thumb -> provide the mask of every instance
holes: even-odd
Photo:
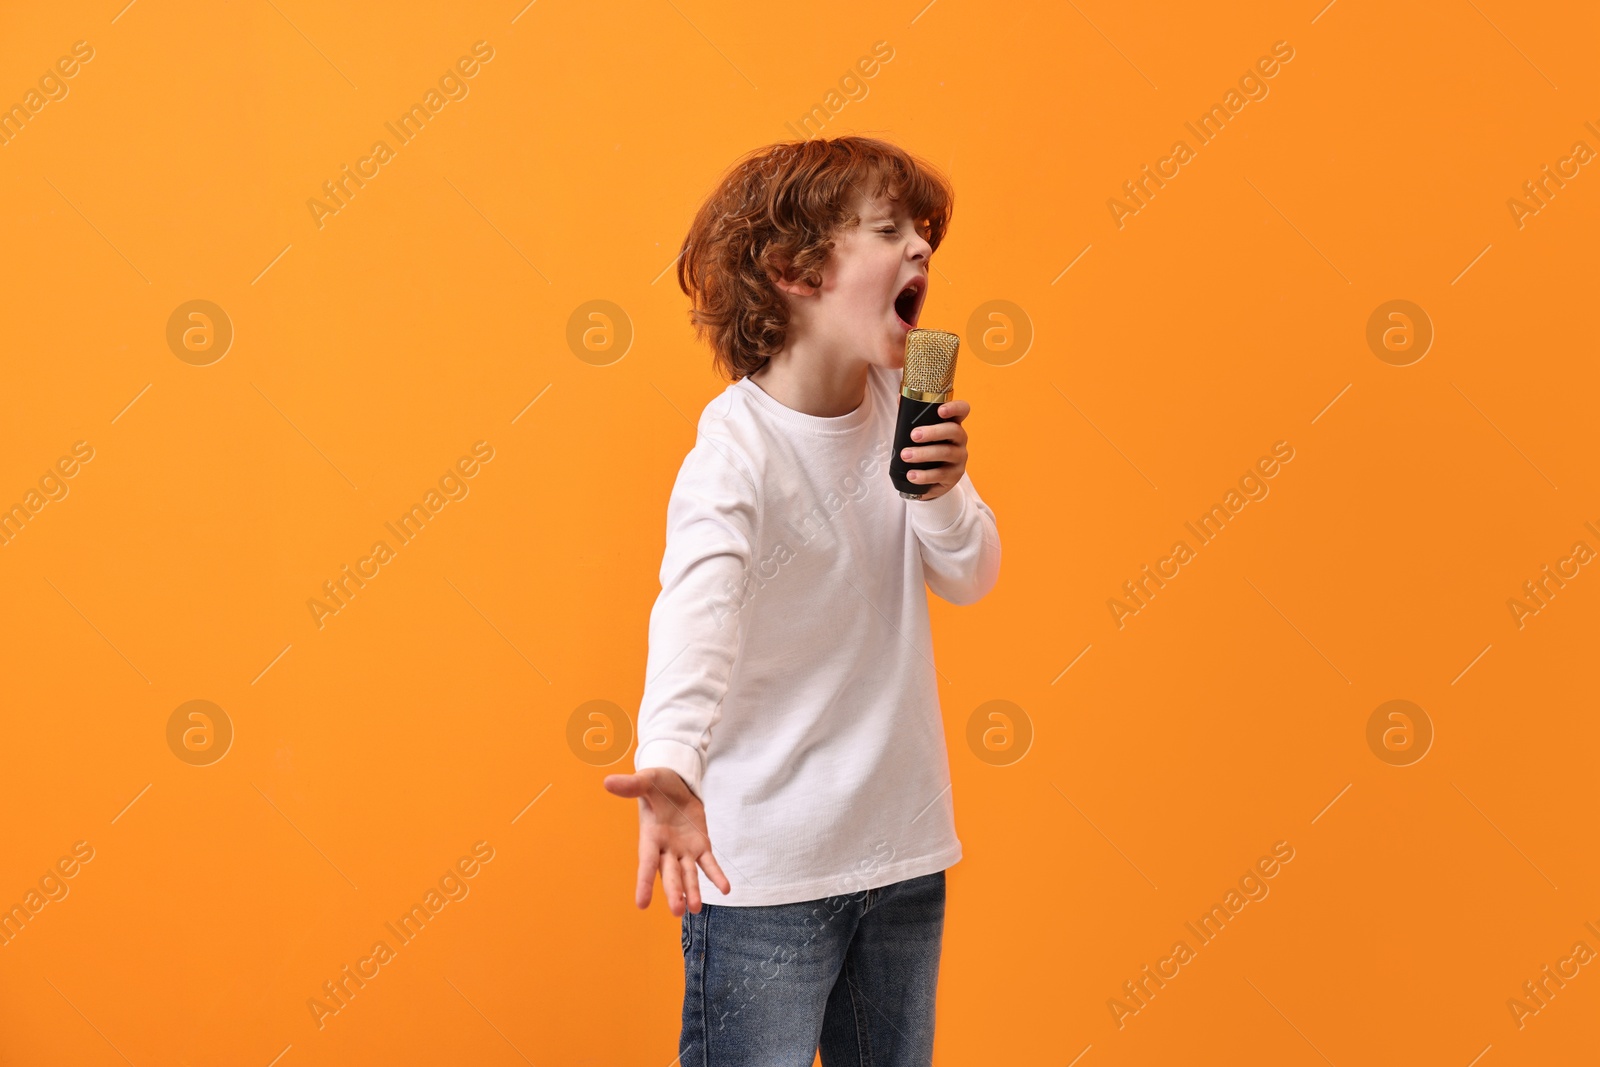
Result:
[[[629,798],[641,797],[647,793],[650,787],[648,781],[645,776],[638,774],[612,774],[606,776],[602,782],[603,787],[609,792],[620,797]]]

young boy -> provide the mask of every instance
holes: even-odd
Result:
[[[658,869],[669,912],[682,918],[685,988],[679,1050],[682,1067],[810,1067],[819,1048],[824,1065],[930,1065],[947,868],[960,860],[925,588],[958,605],[983,598],[998,578],[1000,548],[995,517],[967,477],[967,401],[946,402],[903,458],[943,464],[908,476],[930,488],[920,500],[901,497],[888,477],[907,331],[916,325],[927,290],[929,261],[948,227],[952,195],[944,179],[896,146],[866,137],[842,137],[768,146],[737,162],[699,211],[684,244],[678,272],[694,323],[730,385],[705,407],[669,499],[660,592],[652,611],[634,773],[607,776],[605,789],[640,802],[637,907],[647,907]]]

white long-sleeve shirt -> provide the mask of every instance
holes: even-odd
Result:
[[[950,603],[970,604],[988,593],[999,575],[1000,545],[995,516],[965,476],[945,495],[929,502],[899,497],[888,475],[899,400],[899,373],[871,366],[865,401],[848,415],[826,419],[787,408],[747,377],[731,384],[702,410],[695,444],[684,459],[669,499],[660,592],[650,615],[648,652],[634,766],[674,769],[703,802],[712,850],[733,888],[727,897],[699,870],[701,898],[713,904],[749,906],[788,903],[845,894],[946,869],[962,857],[956,832],[925,585]]]

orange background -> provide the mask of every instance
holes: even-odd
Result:
[[[18,101],[81,39],[95,54],[0,152],[4,293],[0,505],[19,502],[78,440],[94,455],[0,552],[0,598],[6,606],[0,903],[18,902],[78,840],[95,852],[0,954],[0,1064],[670,1063],[683,983],[675,919],[632,907],[636,811],[599,788],[604,773],[567,744],[568,718],[590,700],[637,711],[669,489],[702,406],[723,388],[691,334],[670,267],[692,212],[726,164],[810,111],[879,40],[894,54],[822,130],[890,137],[952,174],[958,204],[922,323],[964,333],[956,395],[972,401],[970,476],[997,513],[1006,555],[998,587],[978,605],[932,607],[963,860],[950,870],[937,1063],[1553,1064],[1594,1047],[1600,979],[1588,965],[1520,1029],[1506,1003],[1600,927],[1593,699],[1600,581],[1589,564],[1520,629],[1506,602],[1600,526],[1593,301],[1600,179],[1591,163],[1520,228],[1506,202],[1600,125],[1593,8],[1504,2],[1172,5],[740,4],[685,0],[625,4],[312,5],[299,0],[9,6],[0,19],[0,103]],[[1270,888],[1120,1029],[1108,1005],[1279,841],[1296,850]],[[307,1004],[479,840],[495,851],[454,901],[319,1030]],[[320,629],[306,605],[479,440],[494,451],[455,500]],[[1106,604],[1281,439],[1295,458],[1120,630]],[[306,205],[480,39],[494,57],[320,229]],[[1121,229],[1107,206],[1281,39],[1295,57]],[[1424,359],[1395,367],[1367,347],[1367,319],[1390,299],[1414,301],[1437,331]],[[219,305],[235,331],[224,358],[197,367],[167,345],[168,317],[195,298]],[[1367,744],[1368,718],[1396,698],[1419,705],[1436,735],[1421,761],[1397,767]],[[969,716],[991,699],[1014,702],[1035,734],[1022,760],[991,766],[965,741]],[[168,719],[191,699],[217,704],[236,733],[223,759],[195,767],[168,745]],[[1035,333],[1027,355],[985,350],[967,320],[992,299],[1014,303]],[[570,347],[568,318],[592,299],[619,306],[627,351]]]

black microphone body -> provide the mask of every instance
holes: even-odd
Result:
[[[907,333],[905,359],[897,422],[890,465],[890,479],[902,497],[915,500],[923,497],[931,487],[928,483],[913,483],[906,478],[908,470],[928,470],[944,466],[942,461],[905,462],[901,455],[905,448],[933,443],[928,441],[913,441],[911,435],[914,428],[933,425],[946,421],[939,414],[940,406],[951,399],[959,337],[952,333],[932,329],[914,328]]]
[[[920,498],[931,486],[908,481],[905,471],[934,469],[943,465],[941,461],[906,462],[901,456],[903,449],[926,443],[914,441],[910,435],[914,427],[932,425],[944,421],[937,413],[942,401],[921,401],[901,394],[890,469],[891,481],[902,496]]]

